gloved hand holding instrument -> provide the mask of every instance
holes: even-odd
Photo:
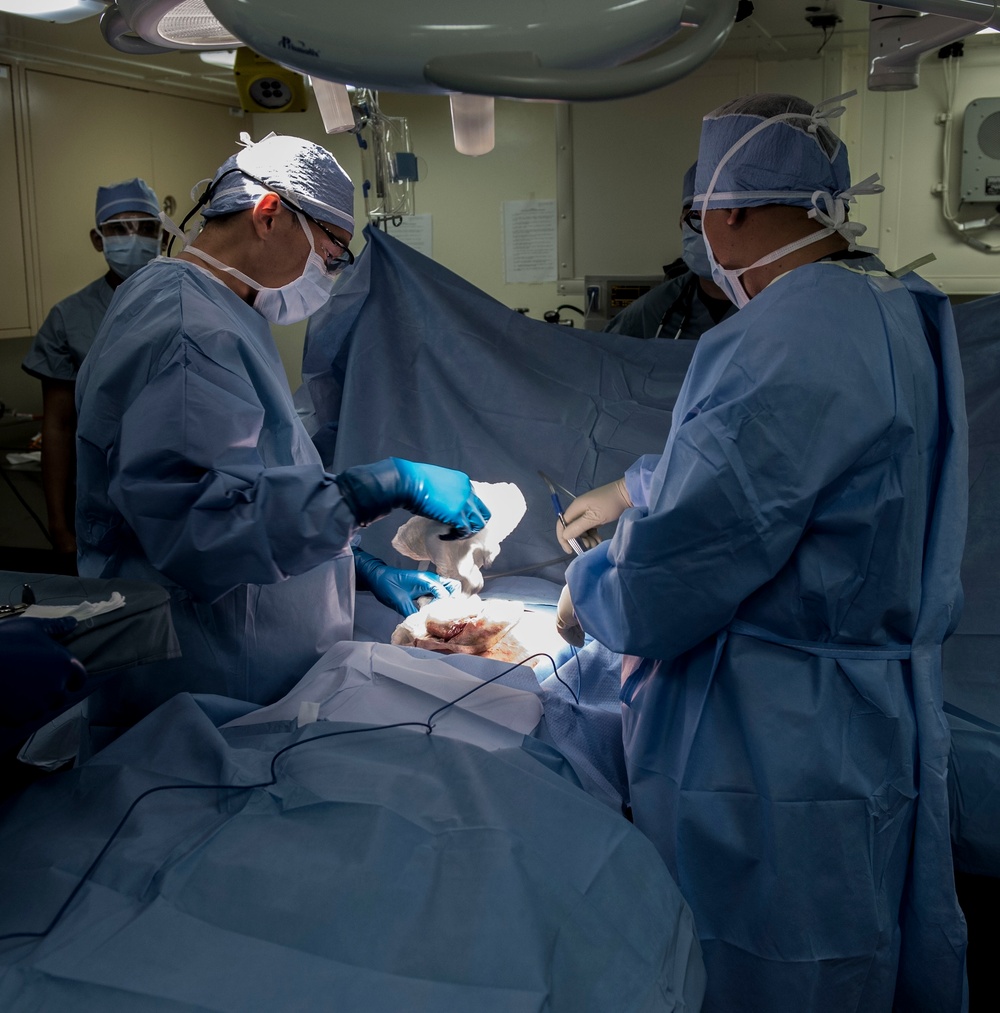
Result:
[[[625,510],[633,506],[625,485],[624,477],[613,482],[596,488],[580,495],[570,503],[556,527],[556,534],[560,544],[567,552],[571,550],[571,539],[575,539],[587,549],[595,547],[601,539],[596,529],[601,525],[616,522]]]

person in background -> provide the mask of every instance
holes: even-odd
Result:
[[[176,258],[160,258],[121,287],[81,371],[77,387],[79,469],[77,515],[80,574],[148,579],[167,586],[182,657],[142,668],[142,675],[101,699],[91,720],[120,729],[181,690],[212,693],[265,705],[285,694],[330,646],[352,635],[355,572],[384,604],[412,613],[418,595],[445,596],[450,589],[433,574],[392,568],[368,554],[351,550],[359,528],[400,507],[448,525],[456,538],[481,530],[489,516],[464,473],[393,458],[328,474],[298,415],[269,325],[303,321],[328,301],[337,273],[352,262],[354,187],[336,160],[321,146],[296,137],[270,135],[255,144],[244,134],[244,147],[221,166],[199,202],[205,225]]]
[[[706,1013],[764,1010],[958,1013],[964,1008],[966,928],[954,891],[947,789],[948,730],[941,707],[942,645],[959,618],[967,494],[967,427],[955,326],[946,296],[911,272],[893,274],[854,243],[864,228],[846,220],[854,195],[877,192],[873,177],[852,187],[845,148],[827,124],[834,111],[793,96],[764,94],[736,99],[704,117],[692,216],[700,217],[714,278],[741,310],[698,341],[662,455],[642,458],[619,481],[585,494],[566,507],[562,543],[601,522],[616,521],[615,535],[571,562],[558,612],[564,637],[581,643],[584,630],[625,658],[622,671],[623,732],[633,821],[656,844],[694,913],[707,970]]]
[[[75,381],[117,287],[159,253],[161,232],[158,197],[144,180],[136,178],[97,189],[94,229],[89,233],[93,248],[104,255],[108,268],[105,274],[51,308],[21,365],[25,371],[41,380],[43,392],[42,444],[42,477],[50,537],[56,552],[76,556],[74,525],[76,457],[75,448],[76,414],[74,402]]]
[[[713,280],[702,235],[687,222],[686,216],[692,205],[697,164],[692,164],[683,177],[680,225],[682,236],[682,254],[678,261],[664,268],[666,280],[640,297],[616,315],[603,330],[607,332],[642,338],[697,339],[708,329],[735,312],[735,308],[724,292]]]

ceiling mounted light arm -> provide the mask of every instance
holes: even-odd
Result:
[[[135,33],[118,8],[116,4],[111,4],[100,16],[99,25],[102,35],[107,43],[117,51],[132,55],[142,55],[168,53],[175,50],[151,43]]]
[[[894,0],[893,5],[871,3],[870,12],[868,86],[870,91],[897,91],[916,89],[919,84],[919,62],[925,55],[958,41],[998,21],[996,5],[992,0]]]
[[[533,52],[480,53],[435,57],[425,65],[424,76],[431,83],[442,88],[463,93],[517,98],[571,101],[589,101],[625,98],[645,93],[675,82],[699,67],[721,47],[731,30],[737,11],[737,0],[688,0],[683,13],[683,24],[697,26],[691,36],[662,54],[612,68],[571,70],[545,67]]]
[[[981,26],[989,25],[997,14],[997,0],[896,0],[890,5],[884,5],[881,0],[865,0],[876,6],[887,6],[973,22]]]

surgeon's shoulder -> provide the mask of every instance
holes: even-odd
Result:
[[[751,301],[763,317],[777,315],[808,332],[841,333],[849,324],[852,334],[868,327],[879,328],[878,291],[872,284],[870,272],[849,262],[821,261],[798,267],[775,280],[771,285]]]
[[[864,377],[880,376],[892,366],[887,356],[886,325],[879,299],[864,273],[851,272],[828,262],[800,266],[775,281],[720,327],[736,327],[741,331],[732,363],[758,379],[765,377],[799,387],[805,392],[824,389],[834,378],[839,386],[856,382],[864,389]]]

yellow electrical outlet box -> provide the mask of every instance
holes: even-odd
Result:
[[[242,110],[256,113],[279,112],[304,112],[308,106],[308,93],[305,81],[302,75],[283,67],[245,47],[240,47],[236,52],[234,73]]]

